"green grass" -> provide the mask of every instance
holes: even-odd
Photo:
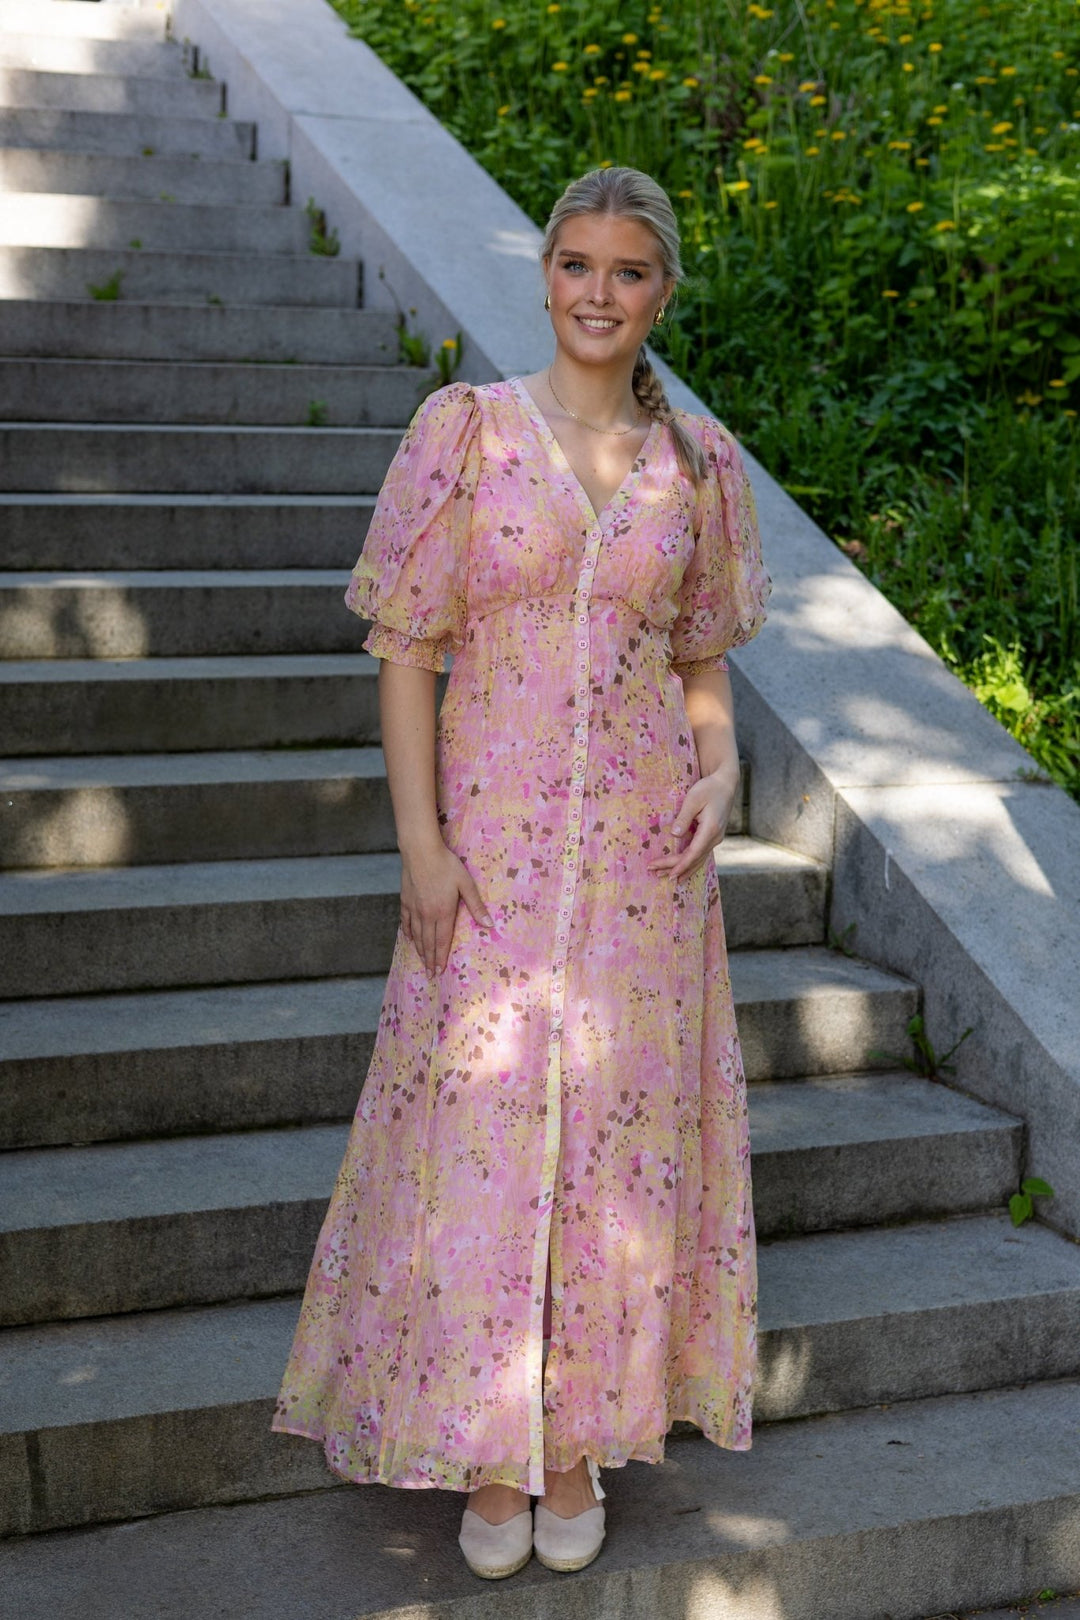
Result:
[[[667,187],[680,213],[689,280],[662,340],[670,361],[1029,749],[1044,770],[1080,798],[1080,489],[1077,423],[1080,394],[1080,5],[1076,0],[778,0],[770,6],[723,0],[561,0],[331,0],[341,12],[538,222],[568,179],[601,162],[645,167]]]

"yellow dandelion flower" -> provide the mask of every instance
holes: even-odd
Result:
[[[689,88],[695,88],[699,87],[700,82],[698,78],[691,76],[687,76],[682,81],[683,86]]]
[[[1023,393],[1016,396],[1016,402],[1022,404],[1033,407],[1038,405],[1042,400],[1042,396],[1035,393],[1030,389],[1026,389]]]
[[[502,117],[506,116],[511,110],[509,104],[498,107],[497,112],[497,116]]]
[[[794,60],[794,53],[778,53],[778,60],[784,63],[790,62]]]
[[[449,338],[442,340],[441,347],[446,350],[455,350],[457,346],[457,340]]]
[[[655,68],[650,71],[649,75],[650,81],[659,81],[667,78],[667,70],[659,68]]]
[[[1065,75],[1074,77],[1078,75],[1079,70],[1075,68],[1071,67],[1065,70]]]
[[[915,72],[914,64],[907,62],[902,63],[902,70],[905,72]]]
[[[639,61],[632,64],[632,71],[640,73],[649,73],[649,62]]]
[[[815,137],[822,138],[828,134],[827,128],[822,127],[814,130]]]
[[[753,81],[755,85],[764,86],[770,85],[773,81],[771,76],[764,74],[757,74]]]
[[[990,143],[984,145],[984,150],[989,153],[998,153],[1005,150],[1003,144],[999,143]]]
[[[820,154],[820,148],[816,146],[808,146],[805,150],[805,155],[810,156],[815,156]]]
[[[898,291],[894,289],[884,289],[882,293],[882,297],[887,298],[898,298],[900,295]]]
[[[948,104],[938,104],[931,110],[936,114],[946,114],[949,110]]]
[[[557,72],[564,72],[568,70],[568,63],[564,61],[556,61],[552,63],[552,71]]]
[[[645,49],[639,49],[636,53],[637,57],[641,59],[650,59],[653,54],[651,50]]]
[[[915,165],[919,167],[928,167],[930,160],[925,158],[920,157],[915,159]]]
[[[913,214],[923,210],[926,205],[921,201],[915,200],[906,205],[906,211]]]
[[[501,18],[497,18],[493,20],[491,27],[495,30],[501,30],[506,28],[507,24],[505,19]]]
[[[1059,389],[1067,387],[1066,379],[1058,378],[1049,381],[1048,386],[1051,388]]]
[[[931,42],[928,47],[928,51],[935,54],[940,53],[943,49],[943,45],[938,42]]]
[[[933,115],[928,117],[926,121],[929,126],[939,126],[943,123],[943,119],[939,116]]]
[[[831,133],[831,139],[835,141],[841,141],[847,138],[846,132],[841,130],[836,130]]]
[[[680,199],[692,199],[694,194],[691,189],[682,189],[677,194]]]
[[[992,126],[992,133],[995,135],[1004,134],[1012,130],[1014,126],[1012,122],[1006,121],[1002,121]]]
[[[634,45],[638,43],[639,37],[636,33],[625,33],[621,38],[621,42],[626,45]]]
[[[901,34],[898,41],[901,45],[913,42],[914,36],[909,33],[907,34]]]
[[[817,81],[807,80],[800,83],[798,87],[800,93],[807,93],[817,88]]]
[[[753,136],[743,141],[744,148],[751,149],[761,144],[761,138],[757,136]]]
[[[1015,66],[1005,66],[1000,69],[1001,75],[1006,77],[1011,76],[1015,76],[1018,70]]]
[[[551,3],[553,4],[548,4],[546,9],[548,14],[555,14],[560,11],[561,7],[558,3]]]
[[[992,85],[997,82],[995,77],[986,75],[978,75],[975,81],[977,85]]]
[[[945,232],[957,229],[955,222],[950,219],[943,219],[935,223],[934,229],[938,232]]]
[[[601,46],[591,42],[583,47],[583,54],[588,56],[601,54]]]
[[[628,102],[632,99],[632,92],[628,89],[620,89],[615,92],[613,99],[617,102],[623,103]]]
[[[1048,130],[1046,126],[1035,126],[1033,132],[1035,135],[1044,135],[1048,133]]]
[[[911,150],[911,144],[909,141],[893,140],[888,143],[889,150],[906,151]]]
[[[1064,59],[1066,53],[1062,50],[1059,49],[1052,52],[1053,59],[1058,60]]]
[[[595,87],[587,87],[582,91],[583,99],[586,101],[590,100],[596,96],[599,92]]]
[[[604,169],[610,168],[614,166],[613,160],[607,159],[601,161],[598,166],[599,168]]]
[[[1035,156],[1039,155],[1038,149],[1034,147],[1025,147],[1024,149],[1025,155]]]
[[[771,210],[778,208],[778,202],[775,200],[768,200],[763,205],[764,209]]]
[[[744,180],[741,180],[729,183],[726,189],[734,193],[741,193],[751,189],[751,182]]]
[[[1076,410],[1071,408],[1066,408],[1062,414],[1067,417],[1071,418],[1075,418],[1078,414]]]

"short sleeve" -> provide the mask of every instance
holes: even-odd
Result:
[[[441,672],[446,652],[458,650],[464,638],[469,533],[479,467],[479,417],[473,389],[458,382],[437,390],[421,404],[405,433],[383,483],[361,555],[353,569],[345,595],[346,606],[374,624],[363,645],[373,656]]]
[[[736,439],[716,421],[708,418],[690,418],[708,461],[708,474],[698,494],[694,553],[679,588],[679,612],[671,633],[672,667],[682,676],[727,668],[726,652],[751,640],[763,626],[771,582],[763,564],[754,497]]]

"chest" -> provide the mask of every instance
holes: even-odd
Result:
[[[594,515],[600,516],[613,501],[630,478],[650,433],[651,422],[646,418],[628,434],[604,435],[572,422],[561,423],[550,430],[556,451],[571,476],[581,488]]]

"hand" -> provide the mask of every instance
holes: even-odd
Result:
[[[448,961],[459,904],[463,901],[476,921],[483,927],[492,927],[493,923],[474,880],[460,859],[440,840],[437,845],[403,857],[401,896],[401,925],[404,933],[417,950],[429,975],[442,974]]]
[[[668,872],[676,883],[701,867],[723,838],[739,784],[739,774],[737,767],[734,772],[723,770],[701,778],[689,789],[671,828],[673,834],[680,838],[693,826],[691,842],[682,853],[665,856],[650,864],[649,870],[657,873]]]

